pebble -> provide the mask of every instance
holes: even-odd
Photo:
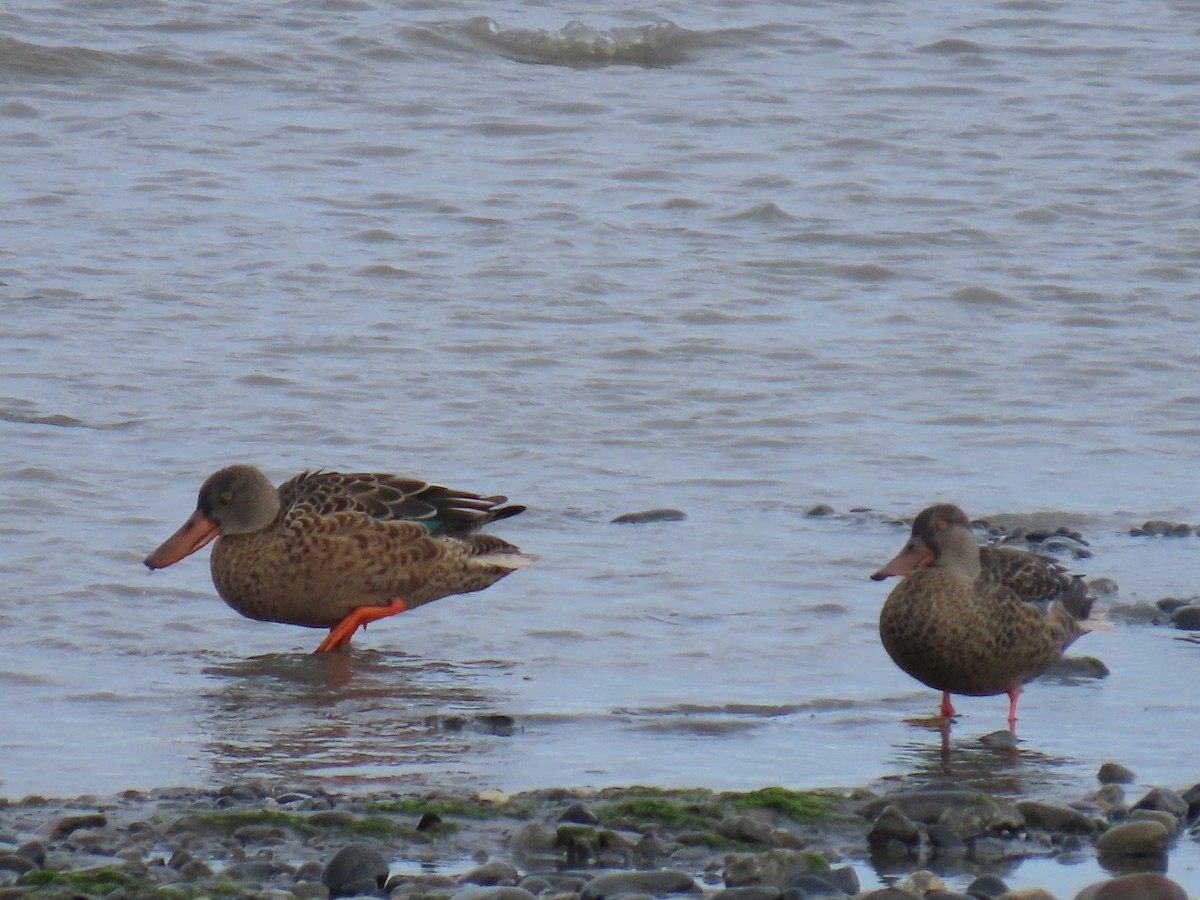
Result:
[[[770,824],[746,815],[734,815],[722,819],[716,826],[717,833],[732,840],[747,843],[768,843],[773,829]]]
[[[64,815],[50,822],[46,823],[37,830],[39,836],[52,840],[60,838],[70,834],[77,829],[103,827],[108,824],[106,816],[100,813],[85,813]]]
[[[647,510],[622,514],[612,519],[609,524],[639,524],[682,521],[687,519],[687,515],[683,511],[672,508],[656,508]]]
[[[1008,885],[998,876],[991,874],[985,874],[977,877],[967,886],[967,893],[992,898],[998,898],[1009,891]]]
[[[39,868],[36,864],[26,857],[13,853],[0,855],[0,870],[11,871],[20,874]]]
[[[717,892],[711,896],[711,900],[762,900],[778,900],[782,892],[779,887],[765,885],[728,888]]]
[[[1154,788],[1133,805],[1132,809],[1144,809],[1165,811],[1181,819],[1187,816],[1189,808],[1188,802],[1178,793],[1170,789],[1164,788]]]
[[[451,895],[452,900],[534,900],[535,895],[525,889],[514,886],[481,886],[471,885],[462,890],[458,891]]]
[[[1200,630],[1200,605],[1186,605],[1176,608],[1170,615],[1172,625],[1179,629],[1193,631]]]
[[[1097,777],[1099,782],[1103,784],[1124,784],[1134,782],[1137,776],[1132,770],[1118,763],[1112,762],[1105,762],[1100,767]]]
[[[852,896],[840,887],[832,883],[820,873],[802,873],[788,880],[786,886],[789,896],[793,896],[793,892],[800,892],[800,896],[807,900],[824,900],[824,898],[839,898]]]
[[[1037,801],[1022,801],[1017,803],[1017,807],[1024,817],[1025,823],[1029,826],[1067,834],[1092,834],[1098,830],[1097,823],[1090,817],[1070,807]]]
[[[599,876],[586,884],[580,893],[580,900],[608,900],[621,894],[634,893],[647,893],[653,895],[700,891],[690,873],[677,870],[663,869],[661,870],[620,872]]]
[[[903,812],[895,806],[887,805],[879,813],[867,834],[868,842],[873,849],[884,849],[894,841],[909,847],[917,845],[920,840],[920,833],[915,823]]]
[[[1075,895],[1074,900],[1187,900],[1187,893],[1181,886],[1166,876],[1156,873],[1141,873],[1116,877],[1106,881],[1087,886]]]
[[[1136,821],[1115,825],[1102,834],[1096,844],[1098,852],[1103,856],[1160,856],[1165,853],[1170,833],[1161,823],[1152,821]]]
[[[1179,523],[1162,520],[1148,520],[1139,528],[1132,528],[1129,533],[1134,536],[1156,536],[1179,537],[1190,535],[1192,531],[1191,526],[1185,523]]]
[[[517,869],[509,863],[497,860],[492,860],[467,872],[460,878],[460,882],[486,886],[505,885],[516,885],[520,879]]]
[[[805,516],[811,518],[821,518],[830,516],[834,514],[835,510],[827,504],[820,503],[811,507],[805,512]]]
[[[570,806],[563,812],[559,818],[559,822],[564,822],[588,825],[596,825],[599,821],[599,817],[589,809],[582,802],[576,802]]]
[[[383,887],[388,875],[388,862],[376,848],[363,842],[353,842],[342,847],[328,862],[321,876],[321,882],[329,891],[330,897],[349,896],[361,893],[374,893]]]

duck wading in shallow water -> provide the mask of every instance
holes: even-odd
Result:
[[[304,472],[276,488],[259,469],[248,465],[234,465],[216,472],[202,484],[196,509],[183,526],[143,561],[152,570],[170,566],[216,539],[211,555],[212,578],[220,596],[235,610],[251,619],[331,629],[317,653],[347,645],[358,627],[449,595],[481,590],[534,560],[513,545],[491,535],[475,533],[486,524],[521,513],[525,506],[505,504],[505,496],[482,496],[393,475]]]
[[[924,509],[914,521],[910,538],[899,554],[871,577],[878,581],[894,575],[903,577],[882,606],[879,628],[884,648],[901,669],[924,684],[943,692],[941,715],[947,720],[956,715],[949,694],[983,696],[1007,693],[1010,699],[1008,726],[1015,733],[1016,709],[1022,685],[1050,667],[1076,638],[1094,626],[1087,620],[1093,603],[1081,578],[1069,575],[1053,561],[1019,549],[979,546],[965,513],[955,505],[943,504]]]

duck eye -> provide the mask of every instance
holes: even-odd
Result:
[[[943,519],[939,519],[936,524],[936,528],[939,530],[945,530],[948,526],[947,520]]]
[[[223,504],[228,504],[232,501],[234,494],[231,490],[226,490],[221,493],[220,499]]]

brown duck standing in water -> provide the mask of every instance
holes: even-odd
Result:
[[[909,541],[898,555],[870,577],[878,581],[893,575],[903,576],[885,602],[880,615],[880,634],[886,651],[901,669],[926,685],[943,692],[941,715],[948,720],[956,714],[949,697],[951,693],[979,696],[1007,693],[1010,699],[1009,728],[1015,732],[1016,708],[1022,685],[1050,667],[1079,635],[1090,629],[1087,621],[1093,601],[1080,577],[1069,575],[1051,560],[1015,548],[980,547],[963,510],[951,504],[940,504],[925,509],[915,519]]]
[[[474,533],[484,525],[525,511],[524,505],[504,506],[505,496],[482,496],[393,475],[304,472],[276,488],[261,471],[250,465],[234,465],[214,473],[201,486],[197,508],[184,525],[143,561],[152,570],[169,566],[216,539],[211,556],[211,573],[219,595],[236,611],[252,619],[331,629],[317,653],[347,645],[358,627],[449,595],[481,590],[534,560],[513,545],[490,535]]]

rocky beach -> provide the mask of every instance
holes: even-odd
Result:
[[[1115,762],[1100,769],[1095,790],[1066,804],[990,794],[953,782],[896,783],[873,789],[800,791],[771,787],[746,792],[613,788],[593,792],[548,789],[509,795],[494,789],[463,796],[446,793],[335,793],[322,788],[239,783],[214,789],[168,788],[62,801],[36,796],[0,802],[0,900],[40,897],[185,900],[200,897],[320,900],[349,896],[389,897],[398,900],[629,900],[685,894],[721,895],[726,900],[809,900],[814,898],[1081,900],[1187,900],[1184,886],[1165,875],[1171,854],[1200,816],[1200,785],[1181,792],[1165,787],[1128,797],[1124,786],[1134,774]],[[1069,897],[1035,886],[1011,887],[1012,875],[1026,859],[1053,859],[1063,863],[1097,857],[1107,875]]]

